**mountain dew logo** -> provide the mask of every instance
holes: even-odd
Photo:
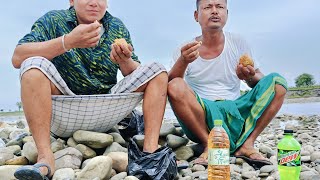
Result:
[[[288,166],[300,166],[301,164],[301,159],[300,161],[301,155],[300,157],[300,152],[299,150],[295,151],[282,150],[278,150],[278,163],[279,165]]]

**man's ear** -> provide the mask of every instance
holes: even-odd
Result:
[[[73,6],[74,4],[74,0],[69,0],[70,6]]]
[[[194,13],[194,17],[197,23],[198,21],[198,11],[195,11]]]

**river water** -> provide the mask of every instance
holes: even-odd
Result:
[[[320,102],[314,102],[312,103],[300,103],[284,104],[280,110],[277,115],[285,114],[298,115],[320,115]],[[22,116],[11,116],[9,117],[0,117],[0,121],[11,122],[16,121],[20,119],[24,119],[24,117]],[[173,111],[169,108],[167,108],[165,112],[165,114],[164,118],[168,120],[169,118],[170,120],[175,119],[175,117]]]

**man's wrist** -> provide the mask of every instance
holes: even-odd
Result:
[[[64,34],[62,37],[62,42],[63,50],[64,48],[65,52],[69,52],[72,48],[71,43],[70,45],[70,40],[68,34]]]

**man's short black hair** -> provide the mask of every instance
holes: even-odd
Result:
[[[196,5],[198,11],[199,5],[201,0],[196,0]],[[225,0],[226,2],[227,4],[227,0]]]

